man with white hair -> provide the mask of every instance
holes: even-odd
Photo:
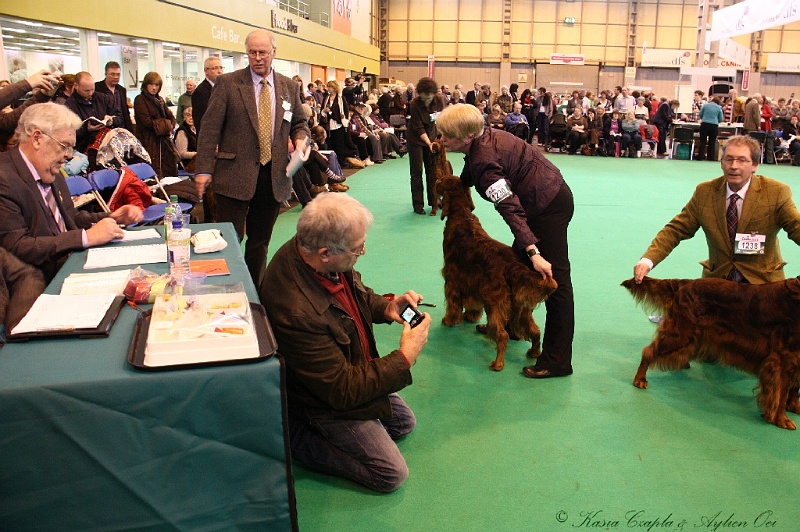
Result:
[[[207,58],[204,62],[204,67],[205,79],[192,91],[191,100],[192,114],[197,134],[199,136],[201,129],[202,120],[207,109],[211,94],[216,82],[217,77],[223,73],[223,66],[220,58],[214,56]]]
[[[110,214],[75,210],[68,188],[60,170],[65,161],[71,158],[78,128],[81,123],[80,118],[64,106],[53,103],[44,103],[29,107],[20,118],[16,133],[19,140],[19,146],[0,154],[0,245],[24,261],[41,269],[47,281],[51,280],[72,251],[98,246],[124,235],[118,224],[128,224],[142,221],[142,210],[132,205],[126,205]]]

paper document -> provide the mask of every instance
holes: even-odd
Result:
[[[41,294],[27,314],[10,333],[14,334],[75,329],[91,329],[99,327],[103,319],[106,315],[116,296],[112,294],[80,295],[55,295]]]
[[[151,239],[162,238],[161,233],[154,228],[150,228],[150,229],[138,231],[133,231],[123,230],[123,238],[113,240],[113,242],[127,242]]]
[[[124,289],[128,278],[132,270],[126,268],[125,270],[91,273],[74,273],[69,275],[63,282],[60,294],[65,295],[98,294],[104,294],[113,293],[117,295],[122,295]]]
[[[88,250],[86,262],[84,268],[88,269],[145,264],[162,263],[167,262],[167,253],[166,244],[162,243],[160,244],[142,245],[132,246],[93,248]]]

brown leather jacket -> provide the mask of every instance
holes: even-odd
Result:
[[[272,258],[259,291],[278,344],[278,352],[285,358],[287,371],[287,395],[289,415],[310,421],[316,419],[390,419],[392,410],[387,396],[412,383],[411,373],[404,355],[398,349],[379,359],[372,329],[372,323],[389,323],[383,316],[389,302],[362,284],[359,272],[347,272],[345,276],[352,289],[366,325],[371,354],[363,352],[354,320],[321,284],[310,267],[301,259],[293,237]]]

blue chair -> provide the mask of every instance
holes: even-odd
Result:
[[[65,179],[67,185],[71,196],[77,196],[92,192],[93,190],[92,186],[88,179],[81,176],[67,176]]]
[[[154,179],[158,184],[160,190],[166,195],[166,193],[161,186],[157,174],[150,164],[146,163],[136,163],[127,166],[129,169],[134,172],[139,179],[143,181],[150,179]],[[141,224],[146,224],[155,222],[163,218],[168,203],[155,203],[145,209]],[[189,203],[179,202],[182,212],[187,213],[192,209],[193,205]]]
[[[89,174],[88,178],[94,193],[95,197],[105,212],[109,213],[110,211],[107,202],[102,198],[101,191],[116,187],[120,179],[120,174],[118,170],[112,169],[100,169]]]
[[[91,184],[87,179],[81,176],[67,176],[65,179],[67,186],[72,197],[75,208],[80,208],[91,203],[92,202],[97,200]]]
[[[154,178],[158,177],[155,171],[150,164],[143,162],[129,165],[128,164],[128,168],[135,173],[140,180],[144,181],[148,179]]]

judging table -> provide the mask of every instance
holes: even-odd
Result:
[[[741,134],[744,127],[744,123],[721,123],[718,130],[719,136],[732,136]],[[695,122],[673,121],[670,126],[670,136],[672,136],[676,127],[686,127],[691,129],[696,132],[698,132],[700,128],[700,122]]]
[[[282,362],[277,355],[255,363],[160,371],[140,371],[125,361],[138,312],[125,305],[107,338],[91,339],[70,338],[44,339],[5,345],[0,351],[0,528],[4,530],[95,530],[130,529],[164,530],[297,529],[297,521],[286,433]],[[259,302],[231,224],[192,225],[193,232],[217,227],[228,242],[227,249],[191,258],[225,258],[232,275],[208,278],[209,283],[243,282],[249,301]],[[82,270],[86,255],[86,251],[73,253],[46,292],[57,294],[66,275]],[[161,274],[169,270],[165,263],[142,266]]]

